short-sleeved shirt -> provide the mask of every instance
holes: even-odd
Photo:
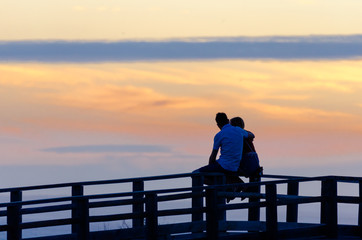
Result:
[[[222,127],[221,131],[216,134],[214,138],[214,142],[213,149],[217,150],[221,148],[220,152],[220,156],[217,161],[224,169],[235,172],[238,170],[242,156],[243,147],[244,139],[248,137],[248,132],[238,127],[231,126],[230,124],[227,124]]]

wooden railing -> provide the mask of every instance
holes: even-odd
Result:
[[[205,175],[191,173],[162,176],[99,181],[71,183],[14,188],[0,189],[0,194],[9,194],[9,201],[0,203],[0,218],[6,219],[0,226],[0,231],[6,239],[12,240],[25,239],[37,240],[70,239],[84,240],[89,239],[227,239],[276,239],[294,237],[321,236],[334,237],[345,235],[361,236],[362,210],[362,178],[332,176],[318,177],[303,177],[271,175],[263,175],[262,181],[243,184],[250,191],[238,193],[233,193],[226,190],[234,185],[225,185],[224,175],[216,174],[208,174],[215,178],[215,186],[202,186]],[[338,224],[338,203],[351,204],[358,206],[358,218],[356,224],[348,225]],[[320,203],[319,211],[320,219],[318,223],[305,223],[298,222],[299,205]],[[30,236],[24,237],[22,231],[53,226],[69,226],[70,231],[50,236],[34,237]],[[23,200],[23,194],[41,190],[56,191],[56,189],[69,189],[71,194],[60,197],[50,197],[42,199]],[[188,187],[145,190],[145,183],[176,180],[184,181],[191,178],[192,185]],[[132,190],[98,194],[86,194],[86,189],[93,186],[106,188],[111,184],[131,184]],[[31,221],[23,221],[24,217],[34,214],[51,213],[68,212],[68,217]],[[105,223],[114,221],[128,221],[127,227],[115,229],[92,230],[90,226],[96,223]],[[355,196],[338,194],[338,183],[350,184],[357,187],[359,193]],[[315,183],[320,189],[319,194],[310,195],[300,194],[300,185],[306,183]],[[227,216],[231,210],[247,209],[248,213],[247,219],[229,220]],[[158,207],[164,202],[188,201],[189,206],[164,209]],[[188,220],[175,223],[160,223],[160,217],[186,216]],[[93,214],[94,209],[114,208],[128,205],[128,210],[115,210],[111,213]],[[285,221],[278,220],[279,206],[284,206],[286,210],[286,217]],[[248,199],[243,202],[236,201],[226,204],[225,198],[232,196],[239,198],[244,197]],[[280,189],[286,186],[286,190],[283,193]],[[261,214],[260,208],[264,211],[265,215]]]

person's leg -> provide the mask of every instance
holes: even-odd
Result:
[[[216,172],[225,173],[225,170],[216,162],[214,163],[212,163],[202,167],[196,170],[196,171],[201,172]]]
[[[226,184],[243,183],[245,182],[235,174],[237,173],[230,171],[226,170],[220,166],[217,162],[201,167],[193,172],[214,172],[221,173],[225,174],[226,178]],[[213,185],[214,183],[214,178],[205,176],[204,180],[204,184],[209,185]],[[232,188],[226,189],[226,191],[235,192],[239,192],[243,190],[243,187],[239,186],[237,186]],[[227,202],[229,202],[235,198],[231,197],[227,198]]]
[[[225,170],[226,178],[226,183],[229,184],[244,183],[244,182],[240,177],[236,175],[237,173]],[[227,191],[234,192],[239,192],[244,191],[245,187],[243,186],[237,186],[227,189]],[[227,199],[227,203],[228,203],[232,200],[236,198],[234,197],[228,197]],[[240,199],[243,200],[244,198]]]
[[[194,171],[194,172],[213,173],[224,173],[225,175],[225,170],[216,162],[202,167]],[[206,176],[204,178],[204,184],[209,185],[213,185],[214,183],[214,177]]]
[[[229,184],[240,183],[244,183],[244,181],[242,179],[235,175],[226,174],[226,183]]]

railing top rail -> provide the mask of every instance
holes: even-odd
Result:
[[[0,189],[0,193],[6,192],[17,191],[42,190],[41,189],[63,188],[81,185],[83,186],[100,185],[112,184],[125,183],[130,183],[136,181],[148,181],[163,180],[190,177],[200,175],[200,173],[181,173],[179,174],[162,175],[154,176],[127,178],[120,179],[102,180],[89,181],[77,182],[64,183],[50,184],[42,185],[28,186],[20,187],[4,188]],[[201,173],[202,175],[215,176],[221,176],[224,174],[218,173]]]
[[[0,207],[6,207],[12,205],[16,205],[20,204],[22,205],[43,204],[55,202],[59,202],[68,201],[80,198],[97,199],[105,198],[128,197],[132,196],[136,194],[146,194],[150,193],[163,194],[179,192],[186,192],[194,190],[202,190],[212,188],[225,188],[224,184],[220,185],[192,187],[179,188],[165,189],[151,190],[143,191],[123,192],[115,193],[99,194],[80,196],[74,196],[55,198],[44,199],[15,202],[0,203]],[[256,182],[246,183],[240,185],[259,186],[271,184],[284,184],[294,182],[299,182],[322,181],[328,179],[335,179],[343,181],[347,180],[349,181],[358,180],[362,178],[346,177],[327,176],[323,177],[304,177],[282,180],[277,180]],[[176,176],[196,176],[200,174],[179,174]],[[229,184],[228,186],[235,186],[241,184]],[[160,179],[151,177],[147,179]],[[276,175],[267,175],[268,177],[271,176],[278,176]],[[277,178],[283,178],[282,176]],[[144,179],[143,177],[139,179]],[[80,184],[79,182],[75,184]]]
[[[44,185],[28,186],[20,187],[6,188],[0,189],[0,193],[4,192],[19,191],[38,190],[42,189],[61,188],[70,187],[80,185],[86,186],[95,185],[100,185],[111,184],[124,183],[138,181],[147,181],[162,180],[178,178],[190,177],[198,174],[192,173],[183,173],[179,174],[164,175],[154,176],[145,177],[127,178],[123,179],[101,180],[90,181],[78,182],[65,183],[51,184]]]
[[[310,177],[300,176],[296,176],[280,175],[265,174],[261,177],[266,178],[287,179],[292,180],[304,178],[308,178],[310,180],[314,179],[317,180],[321,180],[329,178],[330,179],[334,179],[339,182],[344,182],[357,183],[360,181],[362,181],[362,177],[341,176],[330,175],[328,176]]]
[[[265,178],[270,178],[285,179],[290,179],[305,178],[305,176],[297,176],[283,175],[267,174],[263,174],[262,177]]]
[[[161,175],[157,176],[141,177],[120,179],[88,181],[80,182],[63,183],[31,186],[7,188],[0,189],[0,193],[16,191],[20,191],[39,190],[47,189],[60,188],[71,187],[79,185],[85,186],[98,185],[114,184],[123,183],[128,183],[136,181],[148,181],[163,180],[189,177],[201,175],[217,176],[223,174],[215,173],[180,173],[182,174]],[[273,180],[272,182],[276,184],[284,183],[288,183],[290,181],[297,181],[301,182],[306,181],[316,181],[323,180],[328,178],[332,178],[340,182],[344,182],[357,183],[362,181],[362,177],[335,176],[306,177],[298,176],[273,175],[269,174],[264,174],[261,178],[269,178],[284,179],[277,181]],[[261,184],[257,182],[250,183],[248,184],[257,185]],[[262,181],[263,184],[271,182],[272,181]]]
[[[338,182],[342,182],[357,183],[361,181],[362,181],[362,177],[358,177],[344,176],[330,176],[331,178],[335,178]]]
[[[28,186],[20,187],[6,188],[0,189],[0,193],[6,192],[17,191],[24,191],[37,190],[57,188],[63,188],[81,185],[83,186],[100,185],[113,184],[124,183],[128,183],[136,181],[148,181],[163,180],[179,178],[189,177],[201,175],[216,176],[224,174],[218,173],[182,173],[180,174],[164,175],[144,177],[129,178],[121,179],[104,180],[88,181],[78,182],[64,183],[52,184],[42,185]],[[303,177],[282,176],[274,175],[265,175],[266,177],[271,178],[285,178],[294,180],[300,178],[305,178]]]

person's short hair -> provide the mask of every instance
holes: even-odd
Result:
[[[217,123],[217,124],[222,126],[228,124],[229,122],[229,120],[226,114],[222,112],[220,112],[216,114],[216,118],[215,119]]]
[[[243,119],[240,117],[235,117],[230,120],[230,124],[233,126],[237,126],[243,129],[244,129],[245,125]]]

